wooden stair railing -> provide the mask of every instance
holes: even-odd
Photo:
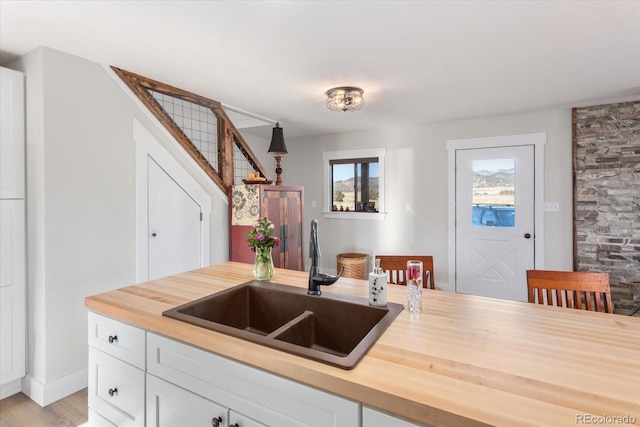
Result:
[[[237,147],[239,154],[243,155],[251,168],[262,176],[267,177],[265,170],[253,152],[225,112],[220,102],[162,83],[140,75],[112,66],[114,71],[153,114],[223,192],[228,195],[228,188],[235,183],[234,166],[234,145]],[[182,126],[176,122],[170,113],[166,111],[154,96],[153,92],[174,98],[204,107],[210,110],[217,120],[217,167],[203,154],[185,132]]]

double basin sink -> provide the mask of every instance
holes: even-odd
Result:
[[[195,325],[345,369],[352,369],[388,327],[403,308],[400,304],[390,303],[385,307],[369,307],[367,299],[335,295],[309,296],[305,289],[267,282],[251,281],[165,311],[162,315]]]

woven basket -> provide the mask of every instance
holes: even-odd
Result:
[[[341,268],[344,267],[343,277],[362,279],[367,280],[367,254],[359,253],[344,253],[337,255],[337,272],[340,272]]]

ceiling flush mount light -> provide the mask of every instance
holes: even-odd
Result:
[[[325,94],[327,98],[326,104],[329,109],[333,111],[357,111],[361,109],[364,104],[363,90],[357,87],[348,87],[336,87],[328,90]]]

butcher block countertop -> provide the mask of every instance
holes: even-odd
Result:
[[[425,289],[423,313],[411,314],[405,308],[353,370],[340,369],[161,316],[165,310],[251,280],[252,265],[233,262],[221,264],[88,297],[85,302],[88,309],[212,352],[392,413],[409,420],[436,426],[489,425],[510,426],[553,426],[590,424],[640,424],[640,318],[559,308]],[[368,282],[343,277],[336,284],[322,289],[325,294],[344,294],[367,298]],[[272,282],[307,287],[308,273],[278,269]],[[390,286],[388,300],[406,305],[406,287]]]

